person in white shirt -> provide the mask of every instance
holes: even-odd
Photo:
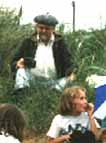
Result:
[[[85,88],[77,86],[73,86],[73,87],[66,88],[63,93],[60,100],[60,114],[57,114],[54,118],[49,129],[47,133],[48,141],[48,143],[59,143],[66,142],[70,140],[71,140],[71,136],[74,131],[77,130],[82,132],[83,133],[88,130],[90,130],[98,139],[98,131],[96,122],[92,115],[93,111],[93,104],[91,103],[88,104],[86,97],[86,92]]]
[[[13,73],[15,76],[15,87],[16,89],[20,89],[26,87],[30,87],[30,83],[32,79],[36,81],[36,77],[39,78],[39,77],[45,79],[53,81],[58,80],[65,79],[64,81],[66,82],[66,77],[72,73],[74,69],[72,54],[69,50],[68,44],[63,36],[57,33],[55,29],[56,25],[58,24],[58,20],[53,16],[48,14],[44,15],[39,15],[34,18],[35,26],[35,32],[29,37],[23,41],[21,45],[17,50],[12,59],[11,64],[11,69]],[[61,85],[62,87],[62,83],[60,83]]]
[[[11,104],[1,104],[0,107],[0,143],[22,143],[24,135],[23,137],[23,134],[25,126],[26,122],[25,124],[25,120],[21,112],[20,111],[15,105]]]

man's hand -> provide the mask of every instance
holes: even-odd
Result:
[[[72,81],[76,80],[76,76],[75,73],[72,72],[67,78],[68,81]]]

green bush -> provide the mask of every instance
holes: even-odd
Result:
[[[0,102],[2,103],[6,103],[6,102],[15,104],[21,108],[25,114],[27,122],[28,122],[28,127],[33,128],[37,133],[41,133],[45,132],[48,128],[54,115],[58,112],[58,104],[61,94],[60,92],[55,91],[55,90],[41,84],[37,84],[33,85],[30,89],[25,89],[24,91],[20,91],[18,94],[14,93],[14,81],[12,78],[10,67],[10,63],[11,57],[14,53],[17,48],[24,38],[28,37],[33,31],[33,29],[32,24],[22,25],[21,26],[19,22],[20,18],[19,15],[16,15],[15,10],[11,11],[8,9],[4,8],[0,8],[0,53],[2,57],[3,62],[3,66],[1,71],[0,74]],[[73,57],[72,57],[75,64],[77,68],[75,69],[76,79],[76,80],[72,82],[68,85],[66,86],[78,85],[82,85],[87,88],[88,94],[88,100],[91,102],[95,101],[94,100],[94,95],[95,93],[94,88],[88,86],[85,80],[87,76],[92,74],[95,73],[102,75],[106,75],[106,64],[105,60],[106,54],[106,29],[100,30],[93,30],[89,32],[81,30],[82,31],[77,31],[73,33],[69,32],[64,33],[64,26],[66,25],[60,25],[60,28],[57,29],[64,35],[65,35],[67,42],[69,45],[69,51],[71,52]]]

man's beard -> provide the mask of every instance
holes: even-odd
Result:
[[[45,43],[46,42],[47,43],[50,39],[50,37],[46,34],[40,34],[39,37],[40,35],[40,40]]]

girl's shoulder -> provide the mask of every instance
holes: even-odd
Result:
[[[54,120],[58,120],[62,119],[62,115],[58,114],[56,116],[55,114]]]
[[[8,138],[9,142],[7,143],[22,143],[20,141],[12,136],[8,136],[9,140]]]
[[[21,143],[19,140],[10,135],[6,135],[2,134],[0,136],[0,143],[8,143],[6,142],[11,143]]]
[[[67,119],[67,116],[64,116],[60,114],[58,114],[53,118],[53,122],[59,123],[59,125],[62,121],[63,123],[63,120]]]
[[[78,116],[65,115],[57,114],[53,119],[53,121],[59,124],[61,124],[63,122],[71,120],[71,121],[78,120],[83,120],[81,119],[85,120],[88,120],[88,114],[85,112],[83,112]]]
[[[58,119],[59,119],[72,118],[76,116],[70,115],[64,115],[58,114],[53,118]],[[88,116],[87,112],[82,112],[81,114],[76,117],[89,117]]]

